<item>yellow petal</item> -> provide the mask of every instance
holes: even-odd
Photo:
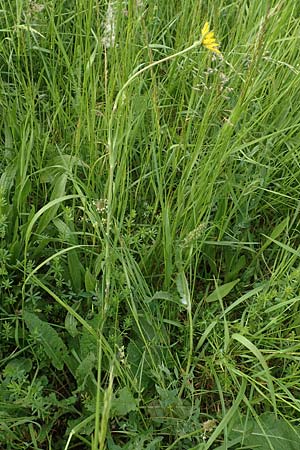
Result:
[[[211,39],[205,39],[203,40],[203,44],[204,46],[214,44],[218,45],[217,44],[217,42],[215,38]]]
[[[202,37],[202,45],[209,50],[213,52],[221,54],[220,50],[218,48],[219,44],[216,39],[214,35],[214,31],[210,31],[209,28],[209,22],[205,22],[205,23],[201,31]]]
[[[205,36],[209,31],[209,22],[206,22],[203,27],[201,31],[202,36]]]
[[[207,49],[211,50],[211,51],[216,53],[221,54],[220,50],[215,46],[206,46]]]
[[[211,31],[209,32],[205,35],[205,39],[209,39],[214,38],[214,33],[215,32]]]

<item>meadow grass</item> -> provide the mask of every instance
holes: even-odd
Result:
[[[300,5],[293,0],[147,1],[139,0],[115,1],[77,0],[59,1],[0,0],[1,133],[0,184],[0,449],[90,449],[94,450],[251,449],[295,450],[300,448],[299,333],[300,268],[299,263],[300,109],[299,23]],[[221,55],[201,45],[201,30],[208,21],[220,45]]]

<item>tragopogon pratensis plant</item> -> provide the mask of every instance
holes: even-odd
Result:
[[[112,217],[112,205],[114,178],[114,173],[117,157],[117,147],[116,140],[113,136],[113,124],[114,116],[120,100],[123,96],[126,89],[135,79],[148,70],[153,67],[183,55],[195,48],[202,45],[209,50],[215,53],[221,54],[220,50],[218,49],[219,45],[214,36],[214,32],[209,30],[209,23],[206,22],[201,31],[200,39],[194,42],[191,46],[187,47],[180,51],[172,54],[145,66],[133,74],[124,84],[116,96],[113,106],[108,128],[108,146],[109,168],[109,177],[107,199],[107,226],[106,233],[107,237],[106,246],[106,260],[109,261],[109,255],[110,243],[109,245]],[[106,297],[108,299],[110,283],[110,270],[109,263],[106,264]]]

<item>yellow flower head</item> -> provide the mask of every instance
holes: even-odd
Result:
[[[210,23],[206,22],[203,27],[201,31],[202,37],[202,45],[211,51],[216,53],[221,54],[220,50],[218,49],[219,45],[214,36],[214,32],[213,31],[209,31],[209,24]]]

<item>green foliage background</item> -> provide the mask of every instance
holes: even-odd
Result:
[[[299,449],[299,364],[300,332],[299,309],[299,181],[299,110],[299,5],[293,0],[180,1],[58,1],[0,0],[0,333],[0,447],[4,449],[200,449]],[[222,58],[201,46],[157,65],[150,64],[184,50],[200,38],[202,26],[208,20],[221,46]],[[149,64],[150,68],[134,78],[135,73]]]

